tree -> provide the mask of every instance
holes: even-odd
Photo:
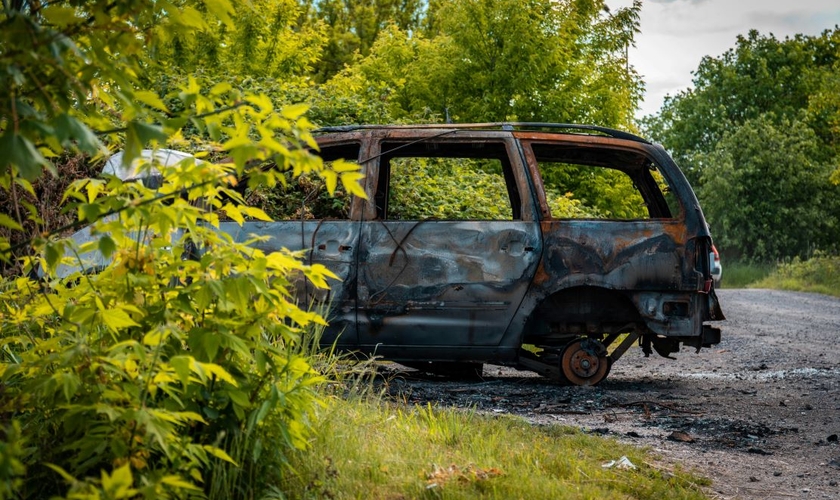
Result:
[[[669,150],[700,194],[719,247],[722,251],[750,259],[774,259],[804,254],[815,248],[830,250],[835,246],[840,213],[831,196],[840,180],[840,170],[827,174],[840,158],[840,104],[836,90],[840,75],[840,27],[813,37],[800,35],[780,41],[771,35],[763,36],[754,30],[738,38],[736,46],[719,57],[704,57],[695,74],[694,87],[667,99],[659,114],[645,120],[644,125],[650,135]]]
[[[525,3],[513,1],[492,2],[474,0],[465,2],[450,2],[441,8],[442,31],[452,38],[458,58],[451,85],[457,92],[452,98],[451,114],[464,121],[497,121],[506,120],[598,123],[607,126],[629,126],[641,89],[640,79],[626,64],[624,49],[638,30],[639,3],[612,16],[603,15],[603,2],[587,0],[556,2],[535,0]]]
[[[429,24],[423,32],[410,32],[394,26],[385,30],[366,56],[339,76],[355,83],[355,87],[366,92],[372,87],[389,102],[391,114],[397,120],[420,116],[462,122],[503,120],[582,122],[631,128],[632,114],[640,97],[641,81],[625,60],[625,50],[638,28],[639,3],[612,16],[602,14],[603,2],[590,0],[563,1],[531,0],[525,4],[511,0],[495,1],[472,0],[464,2],[434,2],[425,16]]]
[[[771,35],[763,36],[754,30],[737,38],[736,46],[719,57],[704,56],[695,74],[694,87],[667,98],[661,112],[643,122],[647,133],[670,150],[694,185],[698,182],[706,165],[699,163],[699,155],[712,151],[725,134],[748,121],[770,113],[779,120],[801,120],[815,131],[823,147],[817,152],[824,161],[838,154],[837,132],[831,124],[840,121],[840,107],[832,95],[836,95],[836,84],[840,68],[840,29],[836,28],[815,37],[800,35],[780,41]]]
[[[840,227],[836,215],[839,207],[840,190],[829,185],[830,165],[820,161],[820,143],[813,131],[802,122],[783,119],[779,124],[773,115],[762,115],[725,134],[712,152],[698,157],[704,165],[699,195],[713,230],[718,247],[726,249],[730,254],[749,260],[771,261],[791,256],[806,256],[815,248],[832,248],[840,237]]]
[[[175,75],[195,74],[199,72],[212,78],[266,78],[283,80],[301,78],[311,73],[321,60],[327,40],[326,28],[323,23],[308,21],[306,8],[296,0],[255,0],[247,3],[233,3],[226,22],[218,20],[208,21],[205,26],[197,25],[195,31],[187,33],[169,30],[163,25],[156,30],[152,48],[156,71],[146,76],[170,78]]]
[[[382,30],[391,23],[405,31],[413,31],[418,27],[422,13],[422,0],[324,0],[316,2],[312,13],[313,17],[325,25],[328,37],[323,56],[317,64],[316,77],[320,82],[324,82],[342,70],[347,65],[352,63],[357,56],[367,56]]]

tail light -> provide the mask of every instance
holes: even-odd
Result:
[[[711,247],[712,253],[710,257],[712,257],[712,268],[713,270],[717,270],[719,268],[720,264],[720,258],[719,253],[714,244]]]

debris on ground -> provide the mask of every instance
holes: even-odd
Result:
[[[603,468],[612,468],[624,470],[636,470],[637,468],[626,456],[622,456],[617,460],[613,460],[602,465]]]

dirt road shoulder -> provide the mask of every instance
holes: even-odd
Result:
[[[721,344],[696,354],[693,349],[678,352],[673,360],[657,357],[644,358],[639,348],[632,349],[614,366],[610,377],[596,388],[562,387],[531,374],[502,367],[486,366],[482,382],[464,382],[418,377],[405,373],[391,381],[390,391],[417,403],[433,402],[454,407],[473,407],[481,411],[517,414],[535,423],[555,423],[582,428],[589,432],[612,436],[653,450],[666,462],[692,468],[713,481],[712,490],[721,498],[767,499],[782,498],[840,498],[840,304],[840,299],[811,294],[762,290],[721,290],[719,296],[728,320],[722,324],[723,338]]]

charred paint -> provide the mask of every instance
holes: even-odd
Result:
[[[449,345],[467,342],[473,345],[497,345],[526,292],[539,259],[540,238],[537,224],[523,221],[377,221],[363,223],[359,273],[359,311],[362,318],[360,332],[362,342],[392,342],[421,343],[433,338],[440,344]],[[387,329],[380,326],[384,324],[413,326]]]

